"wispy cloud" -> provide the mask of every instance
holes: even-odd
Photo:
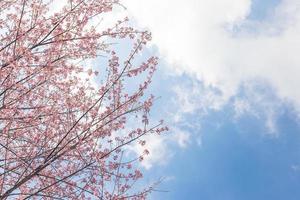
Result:
[[[138,143],[130,146],[129,147],[130,150],[137,155],[142,155],[145,149],[149,150],[149,154],[144,156],[144,159],[140,164],[147,169],[149,169],[154,165],[159,166],[157,165],[162,165],[167,164],[169,160],[173,155],[173,153],[166,147],[168,147],[167,142],[167,138],[163,136],[151,135],[144,137],[143,138],[146,142],[147,143],[143,146],[139,145]]]

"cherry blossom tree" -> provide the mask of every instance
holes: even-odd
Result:
[[[53,4],[63,1],[41,0],[0,0],[0,199],[145,199],[153,189],[153,184],[142,189],[133,187],[137,180],[143,177],[137,165],[149,152],[145,149],[144,153],[133,158],[129,155],[127,146],[135,142],[144,145],[143,136],[147,134],[159,134],[168,128],[162,126],[162,121],[155,123],[148,121],[149,112],[155,98],[151,95],[145,97],[145,91],[150,83],[157,64],[157,57],[151,57],[140,63],[136,59],[152,36],[146,31],[141,31],[131,27],[127,18],[115,22],[105,29],[101,28],[97,20],[112,13],[113,8],[123,6],[116,0],[68,0],[57,10],[52,10]],[[132,46],[125,46],[131,49],[126,57],[120,57],[120,51],[114,44],[123,42]],[[88,64],[92,59],[97,61],[93,68]]]

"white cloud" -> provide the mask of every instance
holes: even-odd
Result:
[[[175,142],[180,146],[178,147],[184,148],[188,147],[187,146],[190,142],[190,133],[189,133],[177,128],[174,128],[172,131],[172,137]]]
[[[269,133],[277,133],[276,123],[281,102],[280,99],[276,102],[263,95],[264,92],[257,92],[255,87],[248,87],[246,96],[242,99],[236,96],[241,85],[246,82],[255,82],[259,79],[271,84],[276,89],[276,93],[281,99],[291,101],[300,109],[300,93],[298,87],[300,83],[299,75],[300,71],[300,5],[299,0],[283,0],[265,21],[250,21],[247,17],[251,11],[251,0],[188,0],[184,1],[176,0],[123,0],[124,4],[140,26],[149,28],[153,34],[153,44],[157,46],[163,58],[168,61],[171,73],[187,73],[196,80],[187,86],[180,83],[173,88],[177,98],[178,111],[173,114],[173,123],[180,124],[184,123],[184,115],[199,110],[206,112],[207,109],[219,109],[233,98],[236,119],[247,112],[264,121]],[[172,156],[168,150],[165,138],[157,137],[155,138],[147,138],[150,154],[142,164],[148,169],[154,164],[163,163]],[[179,146],[185,147],[192,135],[186,132],[174,134],[172,140],[176,140]],[[144,150],[136,145],[133,150],[139,154]],[[201,146],[201,137],[197,137],[196,142]]]
[[[140,163],[145,169],[149,169],[154,165],[163,165],[167,164],[170,159],[174,156],[174,153],[175,149],[171,149],[170,141],[172,141],[181,148],[186,148],[190,142],[190,133],[182,130],[178,128],[173,128],[169,133],[165,133],[168,135],[148,135],[143,137],[142,139],[146,142],[144,146],[142,146],[138,143],[133,144],[129,146],[128,145],[129,150],[135,154],[136,155],[142,155],[145,149],[149,150],[149,154],[144,156],[144,160]],[[197,142],[198,144],[198,140],[197,138]]]
[[[236,99],[233,103],[235,115],[234,118],[237,119],[243,115],[243,114],[247,113],[251,113],[256,114],[254,113],[253,113],[250,105],[248,101],[243,99]]]
[[[255,81],[246,81],[242,82],[238,92],[235,96],[231,97],[227,102],[219,91],[212,88],[204,88],[202,82],[192,81],[180,81],[180,85],[175,86],[174,89],[175,94],[173,100],[176,110],[167,118],[172,119],[174,126],[184,127],[193,130],[193,135],[199,137],[199,144],[201,144],[201,120],[213,111],[218,111],[225,106],[232,109],[232,113],[228,113],[228,116],[232,116],[233,121],[238,122],[243,116],[251,116],[261,121],[265,125],[265,134],[272,134],[272,136],[278,136],[278,129],[277,122],[279,117],[284,111],[285,101],[280,98],[274,90],[274,88],[267,84],[266,81],[259,79],[255,79]],[[219,129],[218,125],[216,122],[215,127]],[[226,112],[226,109],[221,112]]]
[[[166,137],[162,136],[152,135],[148,135],[143,137],[143,138],[146,142],[147,143],[143,146],[137,143],[133,145],[129,146],[129,149],[135,153],[137,155],[142,155],[145,149],[149,151],[148,155],[144,156],[144,160],[140,164],[147,169],[149,169],[154,165],[163,165],[167,163],[168,161],[173,155],[168,149],[166,144],[167,140]]]
[[[271,87],[267,86],[264,81],[256,80],[255,81],[243,83],[243,95],[239,95],[233,98],[233,106],[235,115],[234,117],[236,121],[241,117],[246,114],[251,115],[256,118],[259,119],[265,123],[265,128],[267,129],[266,134],[271,134],[276,137],[278,133],[277,120],[278,122],[278,117],[282,114],[284,101],[278,98]]]
[[[257,118],[257,119],[261,119],[264,121],[267,132],[265,133],[271,134],[277,136],[278,132],[277,128],[277,124],[276,124],[278,116],[278,107],[274,106],[273,104],[267,105],[268,106],[264,108],[265,104],[261,102],[258,102],[243,98],[244,99],[236,98],[233,104],[235,116],[234,117],[235,120],[240,120],[238,119],[246,114],[251,115]],[[269,102],[266,103],[269,104]],[[256,106],[259,105],[261,106]]]
[[[217,110],[222,107],[225,101],[223,96],[221,95],[217,89],[212,87],[208,88],[203,86],[203,84],[197,81],[193,81],[190,83],[181,82],[181,84],[176,85],[172,88],[175,93],[176,96],[174,100],[176,105],[178,106],[178,110],[177,108],[178,113],[176,114],[192,113],[196,110],[201,110],[203,115],[204,114],[206,113],[208,109],[212,109]]]
[[[280,97],[290,100],[300,108],[300,93],[298,87],[300,83],[299,75],[300,71],[300,38],[300,4],[298,0],[282,0],[269,18],[262,22],[249,21],[247,17],[251,8],[251,0],[189,0],[185,1],[175,0],[123,0],[125,5],[141,25],[149,27],[153,34],[153,43],[157,45],[161,53],[169,62],[172,70],[179,72],[185,72],[202,81],[207,86],[218,88],[222,93],[221,101],[225,102],[236,93],[241,82],[245,80],[250,80],[256,77],[264,79],[272,84],[277,90]],[[249,32],[246,27],[251,27]],[[237,28],[241,31],[234,32]]]

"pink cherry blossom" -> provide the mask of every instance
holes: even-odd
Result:
[[[157,57],[151,57],[145,62],[141,64],[134,62],[139,53],[151,38],[150,32],[133,29],[128,22],[128,18],[118,21],[109,28],[103,30],[91,25],[91,21],[101,18],[104,13],[111,13],[113,7],[121,5],[117,0],[70,0],[59,10],[49,12],[53,2],[44,0],[1,0],[0,5],[0,199],[145,199],[152,190],[152,186],[146,186],[143,191],[131,190],[135,182],[143,177],[137,162],[147,155],[138,155],[136,159],[126,157],[124,152],[129,149],[124,147],[134,142],[143,141],[142,137],[148,134],[159,134],[167,129],[160,123],[154,124],[149,122],[149,113],[154,100],[153,96],[145,97],[144,93],[150,84],[157,65]],[[132,48],[127,58],[120,58],[117,51],[111,41],[123,42],[121,40],[131,41]],[[126,89],[126,82],[140,75],[146,78],[129,94]],[[106,58],[107,65],[100,64],[92,69],[85,64],[87,59]],[[136,116],[137,127],[129,127],[128,121]],[[96,86],[92,80],[97,78],[101,79]],[[147,149],[143,154],[150,154]]]

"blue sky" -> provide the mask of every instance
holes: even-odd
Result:
[[[300,61],[296,52],[300,47],[300,18],[299,14],[300,6],[296,0],[225,0],[221,6],[216,0],[190,0],[185,4],[178,0],[154,1],[133,1],[128,7],[139,26],[149,28],[153,33],[153,44],[144,55],[158,54],[161,58],[160,65],[149,92],[162,97],[156,102],[151,115],[154,120],[164,118],[171,131],[161,138],[151,138],[149,142],[150,156],[144,163],[145,182],[152,182],[163,176],[163,181],[158,188],[169,192],[155,192],[150,199],[231,200],[263,200],[267,199],[278,200],[293,200],[300,199],[300,134],[299,111],[300,99],[298,74]]]
[[[167,153],[173,154],[169,158],[165,157],[168,161],[161,164],[155,164],[149,169],[145,171],[145,179],[151,182],[163,176],[164,180],[158,188],[169,192],[157,192],[153,194],[151,199],[202,199],[211,200],[270,199],[286,199],[295,200],[300,198],[300,148],[300,125],[295,111],[292,105],[287,102],[280,102],[276,109],[276,133],[271,132],[266,125],[264,117],[258,117],[248,112],[237,118],[233,103],[236,98],[245,98],[245,89],[241,87],[239,94],[234,97],[221,109],[216,110],[211,109],[202,114],[198,112],[187,113],[184,117],[192,126],[184,124],[171,125],[171,132],[166,135],[172,138],[172,134],[176,134],[172,126],[179,126],[184,130],[190,133],[189,143],[183,148],[171,142],[166,145],[169,149]],[[180,77],[159,77],[163,72],[157,74],[154,84],[153,92],[162,86],[161,91],[162,98],[155,106],[152,113],[155,117],[163,117],[162,111],[176,112],[177,107],[169,103],[171,97],[176,95],[168,90],[177,82],[183,83],[190,82],[189,77],[184,75]],[[266,101],[280,101],[271,87],[263,84],[255,87],[259,92],[260,90]],[[262,105],[257,105],[257,111],[263,115]],[[196,141],[200,134],[201,144]]]
[[[250,117],[245,117],[241,122],[233,123],[225,113],[229,111],[225,109],[222,112],[212,113],[201,122],[203,127],[203,143],[200,148],[193,144],[183,151],[178,151],[172,160],[164,167],[157,169],[153,168],[153,173],[174,176],[174,178],[162,184],[160,187],[170,191],[167,193],[157,193],[154,199],[218,199],[222,200],[231,199],[299,199],[300,175],[298,169],[293,169],[299,162],[300,150],[299,128],[299,124],[295,123],[293,119],[294,116],[287,110],[280,116],[279,124],[280,134],[279,138],[272,138],[265,136],[262,124],[258,121]],[[216,128],[214,124],[219,122],[223,123],[220,127]]]
[[[255,20],[264,20],[268,15],[268,14],[272,13],[272,10],[276,8],[276,6],[282,1],[280,0],[252,0],[251,11],[251,12],[248,17],[249,18]]]

